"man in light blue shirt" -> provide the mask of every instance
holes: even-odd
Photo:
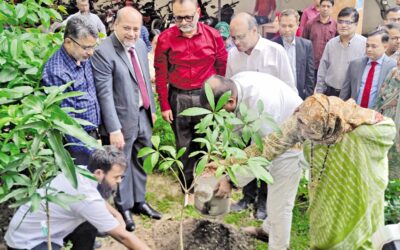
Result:
[[[389,36],[386,30],[377,30],[369,33],[366,46],[366,52],[367,56],[351,61],[348,68],[344,84],[339,96],[344,100],[346,100],[352,97],[360,106],[368,108],[373,106],[379,93],[382,84],[391,70],[396,66],[396,61],[385,55],[385,52],[388,46]]]

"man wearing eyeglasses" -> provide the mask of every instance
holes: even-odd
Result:
[[[193,118],[180,116],[179,113],[188,108],[200,105],[199,101],[200,91],[204,81],[214,74],[224,76],[226,70],[227,52],[222,38],[218,31],[204,24],[198,22],[200,9],[196,0],[173,0],[172,4],[174,17],[177,25],[162,32],[159,37],[155,53],[155,62],[154,62],[156,77],[155,81],[163,119],[172,125],[176,140],[176,144],[178,148],[186,147],[187,149],[181,159],[184,166],[184,175],[180,176],[183,183],[190,187],[193,179],[193,169],[196,161],[196,157],[188,158],[189,154],[198,148],[198,143],[191,141],[195,138],[194,127],[199,121],[199,117]],[[190,204],[193,200],[193,195],[189,197]]]
[[[359,18],[359,14],[355,8],[345,7],[339,12],[337,22],[337,30],[340,35],[331,39],[327,44],[323,53],[318,70],[317,77],[317,81],[315,91],[317,93],[322,93],[329,96],[339,96],[341,90],[346,77],[346,73],[350,61],[362,57],[365,53],[366,38],[356,33],[355,34]]]
[[[70,19],[67,23],[64,35],[64,41],[60,49],[49,59],[44,68],[42,82],[43,86],[60,86],[72,81],[74,82],[71,86],[67,88],[66,92],[77,91],[82,92],[83,95],[64,99],[61,103],[61,107],[72,108],[78,112],[69,112],[69,115],[91,123],[90,125],[84,125],[83,127],[86,132],[94,138],[98,138],[98,133],[97,129],[100,122],[100,107],[97,99],[91,64],[88,60],[93,54],[98,34],[96,30],[86,17],[77,16]],[[87,237],[92,234],[96,235],[97,229],[89,223],[83,223],[69,238],[73,244],[75,249],[90,249],[93,245],[93,237]],[[91,151],[87,148],[77,139],[71,136],[66,136],[65,141],[74,145],[66,147],[72,157],[76,165],[87,165]]]
[[[385,25],[391,23],[400,23],[400,6],[397,6],[390,8],[387,10],[386,11],[384,17],[384,23]]]
[[[388,47],[385,53],[386,53],[387,56],[397,61],[398,57],[398,53],[397,53],[400,47],[400,24],[396,23],[390,23],[384,26],[384,27],[387,31],[389,35],[389,38]]]

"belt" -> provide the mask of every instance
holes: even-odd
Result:
[[[199,94],[201,90],[201,88],[197,89],[193,89],[187,90],[177,88],[171,84],[169,84],[169,86],[170,90],[177,93],[190,94]]]

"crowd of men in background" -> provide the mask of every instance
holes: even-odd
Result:
[[[337,18],[333,16],[334,0],[314,0],[312,5],[304,10],[301,18],[296,10],[289,9],[279,12],[279,32],[270,40],[262,37],[259,32],[257,20],[249,13],[239,13],[233,17],[230,23],[219,23],[215,29],[199,22],[200,11],[196,0],[172,0],[175,25],[160,33],[156,31],[148,31],[142,24],[142,15],[130,6],[119,9],[113,28],[114,32],[107,37],[99,38],[99,31],[105,35],[104,23],[94,14],[90,13],[88,0],[77,0],[78,13],[71,15],[66,21],[63,46],[49,59],[44,68],[43,77],[43,86],[58,86],[75,81],[66,91],[82,91],[85,95],[64,99],[60,106],[73,108],[83,112],[69,112],[71,116],[82,119],[92,124],[82,127],[89,135],[102,140],[103,145],[113,145],[104,154],[111,154],[108,164],[121,166],[124,171],[124,179],[118,177],[114,199],[115,211],[107,205],[101,212],[89,214],[84,205],[74,207],[79,223],[66,229],[60,227],[58,240],[53,243],[60,248],[66,239],[71,240],[75,249],[92,249],[98,231],[108,233],[131,249],[145,249],[141,240],[123,234],[125,230],[134,231],[136,226],[131,213],[141,214],[160,220],[162,216],[145,201],[147,176],[142,167],[143,160],[136,156],[142,147],[151,146],[152,127],[156,121],[156,102],[153,92],[153,82],[157,93],[162,118],[171,125],[176,139],[176,146],[188,148],[182,158],[184,170],[180,177],[189,187],[193,180],[193,170],[198,159],[188,156],[200,146],[192,140],[197,137],[194,127],[199,121],[199,117],[183,117],[178,114],[187,108],[200,106],[201,89],[205,81],[215,75],[235,79],[235,75],[251,71],[264,73],[269,76],[249,75],[249,79],[268,80],[265,85],[287,86],[276,87],[282,95],[294,95],[287,103],[288,114],[279,118],[281,124],[303,100],[316,93],[339,97],[346,100],[352,97],[360,107],[378,109],[383,112],[386,106],[377,106],[386,100],[384,88],[389,80],[399,78],[396,66],[399,61],[400,37],[400,7],[392,7],[386,11],[383,23],[365,37],[355,32],[360,18],[358,11],[351,7],[344,7],[338,14]],[[289,247],[291,220],[295,194],[300,180],[299,159],[290,163],[296,165],[289,177],[277,170],[274,177],[284,176],[281,183],[274,184],[268,189],[265,183],[258,186],[256,179],[243,188],[243,198],[231,207],[233,211],[240,211],[254,204],[255,218],[268,221],[269,227],[269,249],[285,249]],[[75,143],[67,148],[77,165],[89,166],[94,174],[98,170],[92,161],[98,162],[99,154],[91,157],[91,151],[75,138],[66,136],[66,143]],[[18,234],[17,228],[11,228],[5,238],[10,249],[25,249],[30,234]],[[278,197],[282,189],[272,188],[291,179],[290,195]],[[116,149],[122,151],[127,163],[113,162]],[[99,183],[114,168],[99,168]],[[100,226],[99,222],[107,211],[112,215],[106,225]],[[24,230],[32,226],[23,222],[18,227]],[[396,108],[389,116],[398,116]],[[34,217],[24,221],[32,224]],[[193,201],[193,195],[188,196],[189,203]],[[94,198],[84,201],[90,205]],[[32,245],[28,246],[33,249],[42,249]],[[17,219],[25,215],[20,211]],[[82,241],[82,234],[88,240]],[[154,70],[148,65],[154,65]]]

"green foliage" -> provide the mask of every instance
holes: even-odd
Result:
[[[399,223],[400,219],[400,179],[393,179],[395,180],[390,180],[387,188],[385,192],[385,224],[394,224]]]
[[[60,87],[49,87],[44,89],[40,87],[41,74],[45,63],[62,44],[62,33],[43,33],[39,26],[44,29],[49,28],[51,22],[57,20],[61,21],[61,17],[53,4],[52,0],[27,0],[14,5],[12,1],[0,1],[0,147],[0,203],[8,201],[15,207],[31,201],[31,211],[37,210],[42,199],[65,206],[68,202],[72,202],[82,197],[71,197],[59,191],[49,189],[47,184],[61,172],[64,173],[73,186],[77,186],[76,168],[63,143],[63,135],[68,134],[77,138],[92,148],[99,147],[98,143],[81,128],[84,121],[71,118],[64,109],[60,108],[60,102],[65,98],[82,94],[80,93],[63,93],[73,82]],[[36,191],[44,187],[47,191],[43,194]],[[71,109],[67,111],[75,111]]]

